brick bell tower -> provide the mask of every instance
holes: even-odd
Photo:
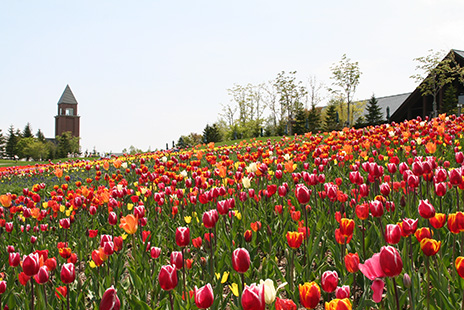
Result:
[[[58,113],[55,117],[55,137],[59,136],[63,133],[68,131],[71,132],[73,137],[79,137],[80,129],[80,117],[77,112],[78,103],[73,94],[68,84],[65,89],[58,102]]]

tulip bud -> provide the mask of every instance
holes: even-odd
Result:
[[[0,283],[0,295],[4,293],[5,293],[7,285],[6,281],[1,280]]]
[[[9,264],[11,267],[15,267],[19,265],[20,263],[20,254],[18,253],[9,253]]]
[[[406,288],[410,288],[412,284],[412,282],[410,277],[406,272],[403,277],[403,283]]]
[[[320,300],[321,294],[319,286],[314,282],[308,283],[310,282],[307,282],[303,284],[305,285],[299,285],[299,289],[300,301],[303,306],[308,309],[312,309],[316,308]]]
[[[112,212],[109,213],[108,217],[108,221],[110,225],[116,225],[117,223],[117,217],[116,213],[112,211]]]
[[[302,184],[298,184],[296,187],[295,194],[300,204],[306,204],[309,202],[310,198],[310,194],[309,190],[306,186]]]
[[[429,203],[428,199],[424,199],[426,200],[420,200],[419,204],[418,209],[420,216],[426,219],[429,219],[435,216],[435,210],[432,204],[430,203]]]

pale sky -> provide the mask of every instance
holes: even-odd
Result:
[[[362,76],[354,99],[367,99],[374,93],[378,97],[412,92],[416,85],[409,77],[416,73],[414,58],[427,55],[429,50],[464,49],[464,0],[342,1],[292,1],[254,0],[217,1],[116,1],[46,1],[0,1],[0,105],[0,127],[5,135],[10,125],[22,129],[30,121],[34,133],[40,128],[47,137],[54,137],[54,117],[57,112],[57,102],[68,83],[79,104],[82,150],[112,151],[117,152],[132,145],[143,150],[161,148],[189,132],[201,133],[206,125],[217,122],[222,105],[231,101],[226,90],[236,84],[256,84],[274,79],[280,71],[296,71],[303,82],[311,75],[330,87],[330,67],[345,54],[353,61],[358,61]]]

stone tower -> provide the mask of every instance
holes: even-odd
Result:
[[[78,104],[68,84],[65,89],[58,102],[58,113],[55,117],[55,137],[60,135],[64,132],[70,131],[74,137],[79,137],[80,129],[80,117],[78,114]]]

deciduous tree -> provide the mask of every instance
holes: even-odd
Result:
[[[347,125],[350,126],[353,121],[353,116],[351,112],[351,105],[356,89],[359,84],[360,77],[362,73],[359,68],[358,62],[353,62],[344,54],[338,64],[333,64],[331,68],[332,74],[333,85],[341,88],[341,92],[344,96],[344,100],[347,104],[346,115],[347,113]]]

